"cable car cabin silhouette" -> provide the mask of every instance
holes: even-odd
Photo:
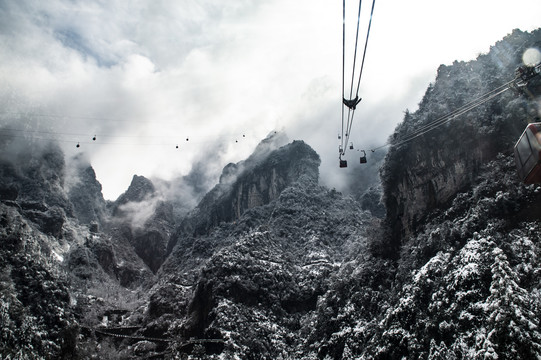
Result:
[[[340,160],[340,168],[347,168],[347,161],[345,160],[340,159],[339,162]]]
[[[364,154],[360,157],[360,163],[363,164],[367,163],[366,152],[363,150],[360,151]]]
[[[541,183],[541,123],[531,123],[526,128],[521,136],[515,145],[514,150],[515,160],[519,176],[524,183],[529,184]]]

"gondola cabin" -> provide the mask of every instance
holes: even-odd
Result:
[[[526,128],[514,147],[514,153],[518,174],[522,181],[527,184],[541,183],[541,123],[531,123]]]
[[[362,154],[360,158],[360,163],[363,164],[367,163],[366,152],[363,150],[361,150]]]
[[[347,161],[345,160],[340,159],[339,162],[340,168],[347,168]]]

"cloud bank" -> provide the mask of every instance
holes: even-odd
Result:
[[[169,179],[190,173],[193,164],[202,161],[214,164],[216,181],[222,167],[247,157],[270,130],[284,128],[290,139],[303,139],[322,156],[322,182],[339,188],[343,181],[337,165],[338,143],[336,136],[340,128],[342,40],[342,10],[340,2],[323,1],[247,0],[228,2],[213,0],[152,1],[146,0],[130,1],[6,0],[0,3],[0,123],[20,135],[39,141],[53,139],[59,141],[68,156],[83,152],[90,160],[103,187],[105,198],[114,199],[127,188],[133,174]],[[519,0],[505,5],[486,0],[473,2],[462,0],[437,4],[427,0],[404,2],[393,0],[376,4],[361,88],[362,101],[352,131],[352,139],[356,146],[366,148],[381,145],[402,117],[404,109],[414,108],[441,63],[472,59],[515,28],[530,30],[539,25],[537,14],[541,13],[541,4],[533,0]],[[348,8],[348,35],[355,24],[355,8]]]

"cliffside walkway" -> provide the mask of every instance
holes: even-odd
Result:
[[[132,326],[130,327],[125,327],[95,328],[94,331],[99,334],[112,337],[142,341],[170,343],[178,341],[171,338],[157,338],[140,336],[121,334],[117,332],[130,330],[135,331],[141,328],[137,326]],[[191,339],[193,340],[188,340],[182,343],[178,346],[178,349],[182,349],[186,347],[191,345],[202,344],[207,344],[212,343],[219,344],[224,343],[224,339]]]
[[[172,342],[175,340],[168,338],[158,338],[139,336],[120,334],[118,332],[120,329],[125,330],[129,328],[125,328],[116,327],[114,328],[94,328],[95,333],[103,335],[108,336],[119,338],[129,339],[141,341],[160,342]],[[130,326],[129,329],[133,329]]]

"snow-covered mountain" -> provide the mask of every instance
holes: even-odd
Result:
[[[82,157],[66,160],[59,147],[16,137],[0,139],[0,351],[1,359],[127,359],[131,358],[184,359],[535,359],[541,357],[540,233],[541,193],[537,185],[521,185],[516,175],[511,149],[526,123],[540,117],[535,83],[523,94],[508,92],[411,141],[403,142],[412,132],[512,78],[525,48],[541,46],[541,31],[526,33],[516,30],[475,60],[442,67],[414,113],[408,111],[393,135],[381,171],[381,186],[371,186],[378,173],[363,174],[370,184],[353,184],[350,196],[319,185],[319,155],[304,141],[289,141],[283,132],[272,132],[245,161],[225,166],[218,183],[210,190],[203,186],[196,165],[191,175],[168,182],[135,175],[128,189],[113,203],[104,200],[92,166]]]

